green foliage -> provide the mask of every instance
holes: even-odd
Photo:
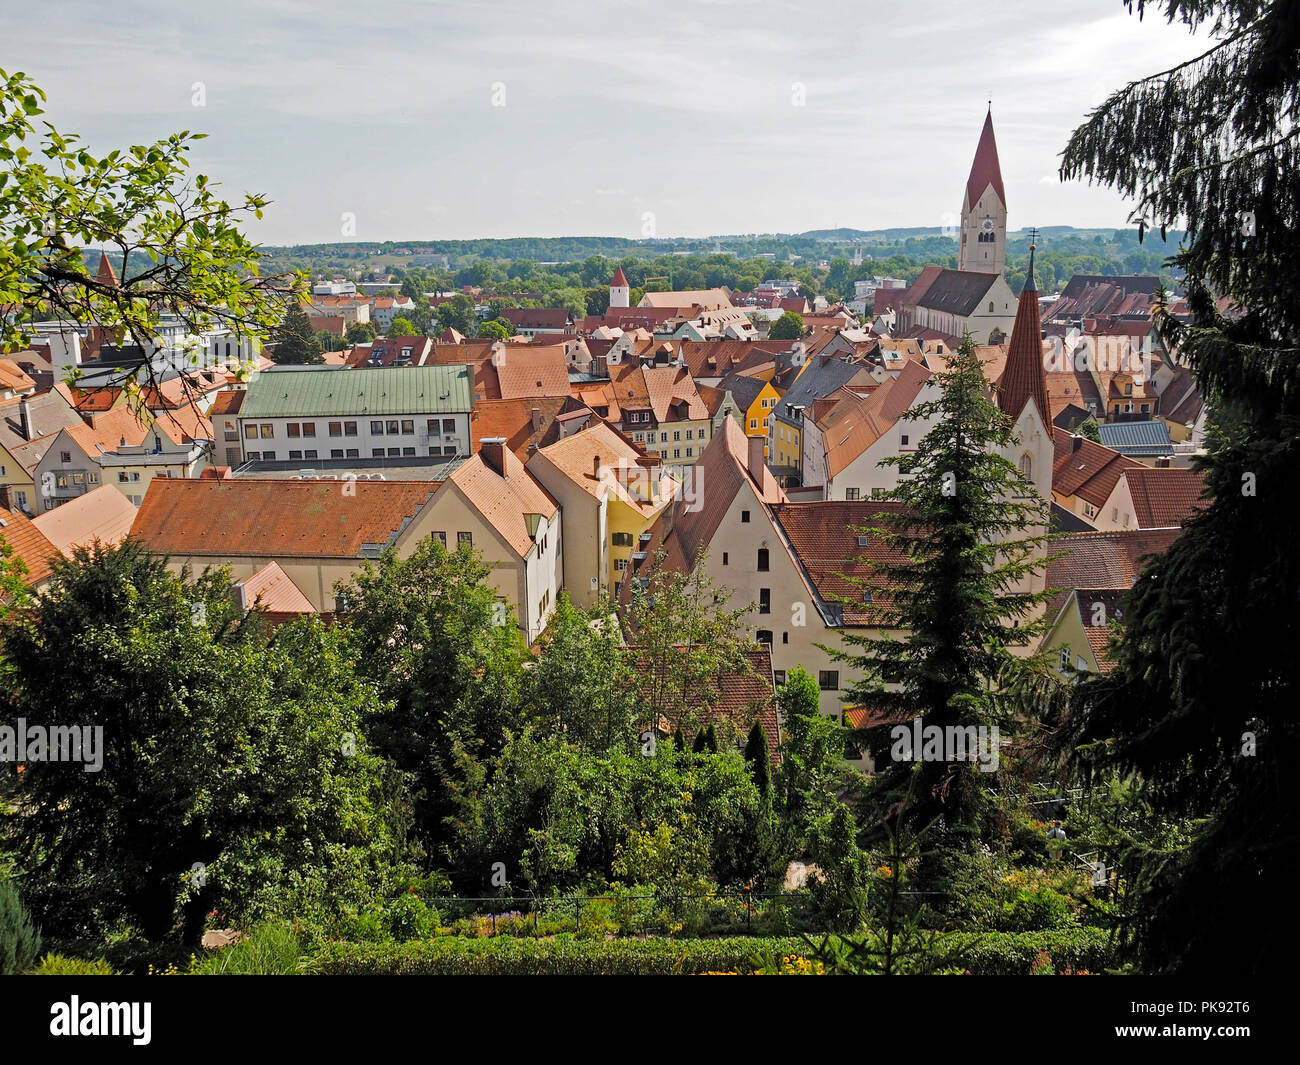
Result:
[[[295,622],[270,635],[256,612],[245,616],[234,606],[225,572],[206,572],[196,580],[168,572],[163,561],[128,541],[119,547],[78,548],[71,560],[57,560],[49,587],[27,615],[11,620],[0,635],[9,669],[0,688],[6,716],[103,728],[98,772],[52,762],[32,762],[12,785],[13,814],[2,826],[27,877],[30,904],[52,936],[101,936],[125,923],[153,940],[193,935],[214,906],[242,918],[265,913],[321,913],[372,894],[378,861],[397,861],[387,811],[380,806],[381,768],[364,744],[361,713],[375,702],[373,689],[357,679],[341,631],[325,630],[315,621]]]
[[[201,135],[183,131],[149,145],[137,145],[96,157],[72,135],[41,119],[39,136],[35,122],[46,96],[25,74],[0,71],[0,302],[9,310],[0,324],[0,337],[6,350],[27,345],[30,323],[40,315],[117,327],[137,345],[159,340],[157,307],[166,307],[196,329],[206,325],[224,325],[243,335],[261,335],[274,326],[283,300],[296,279],[259,274],[263,251],[239,231],[247,218],[260,218],[268,199],[250,194],[234,205],[215,196],[208,176],[189,172],[188,152]],[[97,276],[98,255],[86,255],[88,247],[109,247],[119,284],[100,283]]]
[[[478,339],[506,340],[511,335],[508,324],[503,320],[486,320],[480,324],[476,335]]]
[[[276,363],[288,365],[319,364],[323,362],[321,341],[312,329],[308,315],[300,304],[293,302],[287,306],[283,319],[271,336],[271,341],[274,346],[273,358]]]
[[[39,955],[42,941],[40,933],[33,924],[20,896],[15,883],[7,877],[0,876],[0,975],[12,975],[26,972]]]
[[[771,792],[771,777],[770,756],[767,737],[761,722],[756,720],[752,726],[745,745],[744,756],[749,766],[760,795],[766,800]]]
[[[408,317],[402,316],[395,316],[388,330],[386,336],[393,337],[413,336],[418,335],[418,330],[416,326]]]
[[[100,975],[118,975],[116,970],[102,958],[90,959],[70,958],[59,954],[47,953],[36,968],[30,971],[32,975],[79,976]]]
[[[844,729],[831,718],[821,715],[819,709],[820,692],[816,682],[802,667],[795,667],[778,693],[778,710],[784,725],[782,744],[782,762],[776,778],[776,791],[781,804],[788,846],[793,851],[806,841],[815,826],[827,823],[839,804],[832,791],[842,769]]]
[[[1165,345],[1190,367],[1215,419],[1202,467],[1210,503],[1132,589],[1113,672],[1079,687],[1060,734],[1063,750],[1079,752],[1074,763],[1097,782],[1130,775],[1154,823],[1190,825],[1190,831],[1161,839],[1125,828],[1117,832],[1115,860],[1126,888],[1120,927],[1147,972],[1263,974],[1281,970],[1293,957],[1295,935],[1223,936],[1206,913],[1283,913],[1290,904],[1300,852],[1286,780],[1300,753],[1300,661],[1294,653],[1300,568],[1293,546],[1300,508],[1293,486],[1300,480],[1300,305],[1292,296],[1300,282],[1300,200],[1295,193],[1300,151],[1294,118],[1299,86],[1295,5],[1279,0],[1248,4],[1215,0],[1138,2],[1137,9],[1162,8],[1170,19],[1206,29],[1213,42],[1197,59],[1127,84],[1074,131],[1062,157],[1062,177],[1098,180],[1135,201],[1135,216],[1155,230],[1185,219],[1187,238],[1172,262],[1186,271],[1191,323],[1178,322],[1161,307],[1152,317]],[[1215,297],[1228,297],[1241,314],[1226,318]]]
[[[302,957],[299,939],[287,925],[279,922],[267,921],[255,925],[240,942],[214,951],[195,965],[192,971],[193,975],[298,975],[313,971],[311,960]]]
[[[344,338],[348,344],[354,345],[372,342],[376,337],[375,329],[369,322],[352,322],[345,329]]]
[[[1046,623],[1035,619],[1047,595],[1024,590],[1024,583],[1043,569],[1049,506],[1015,464],[999,453],[1017,443],[1012,422],[989,398],[983,369],[968,334],[939,378],[939,398],[912,408],[917,418],[938,418],[915,452],[882,461],[899,469],[900,481],[889,497],[896,506],[883,506],[871,528],[856,530],[879,537],[890,554],[869,579],[852,579],[856,585],[873,589],[880,629],[906,631],[906,639],[893,638],[889,632],[844,635],[845,647],[826,650],[861,676],[845,696],[850,705],[875,707],[889,723],[918,718],[937,728],[1007,728],[1016,709],[997,687],[1032,669],[1041,658],[1026,659],[1012,650],[1042,631]],[[973,832],[978,828],[991,775],[971,760],[922,760],[916,802],[908,807],[916,826],[940,816],[947,826]],[[913,775],[910,762],[885,762],[879,788],[885,796],[900,794]],[[876,749],[888,748],[888,724],[862,734],[861,739]]]
[[[440,937],[431,941],[398,945],[335,943],[327,945],[316,960],[320,973],[332,975],[657,975],[753,971],[755,954],[762,949],[778,954],[792,953],[805,945],[797,938],[758,941],[742,938],[698,940],[685,939],[599,940],[560,937],[550,941],[505,936],[483,939]]]
[[[769,338],[775,340],[796,340],[804,334],[804,325],[802,316],[792,311],[786,311],[775,321],[771,324],[768,334]]]
[[[1089,417],[1082,422],[1078,428],[1078,434],[1094,442],[1101,443],[1101,439],[1099,429],[1099,424],[1095,418]]]
[[[412,890],[400,895],[390,904],[388,912],[388,930],[393,939],[398,942],[427,938],[436,930],[439,924],[439,916],[436,910],[427,906],[419,895]]]
[[[1051,971],[1100,974],[1114,967],[1118,960],[1114,946],[1105,931],[1096,928],[1016,933],[947,933],[925,936],[924,952],[903,967],[903,973],[965,972],[974,975],[1031,975],[1045,957]],[[830,975],[884,975],[878,937],[827,936],[820,939],[806,938],[793,952],[822,961]]]

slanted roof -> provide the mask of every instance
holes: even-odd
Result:
[[[1046,588],[1056,592],[1047,605],[1047,616],[1052,617],[1058,612],[1069,590],[1080,588],[1130,588],[1147,564],[1145,557],[1162,555],[1180,534],[1180,529],[1066,533],[1052,540],[1050,551],[1057,556],[1047,563]]]
[[[22,577],[27,587],[33,587],[48,579],[52,573],[50,559],[57,557],[60,553],[58,549],[31,520],[16,511],[0,510],[0,538],[12,548],[13,554],[25,564],[28,572]]]
[[[674,497],[678,483],[662,464],[651,467],[641,466],[637,460],[645,458],[645,454],[607,423],[597,420],[581,431],[542,449],[539,453],[578,487],[597,498],[608,492],[646,517],[655,513]],[[603,477],[597,477],[597,470],[607,471]]]
[[[392,544],[439,487],[439,482],[357,481],[347,484],[350,494],[345,494],[339,481],[304,481],[273,479],[155,479],[151,481],[132,528],[133,536],[154,552],[178,556],[281,558],[291,557],[356,559],[376,552],[361,549]]]
[[[570,394],[567,360],[564,345],[506,347],[500,360],[493,360],[501,399],[513,399],[523,397],[564,397]]]
[[[484,519],[521,558],[526,557],[535,543],[528,529],[527,515],[538,513],[549,520],[558,512],[558,504],[527,471],[524,465],[507,447],[502,454],[504,474],[499,473],[484,459],[481,451],[454,471],[449,479]]]
[[[315,607],[285,572],[277,562],[272,561],[238,584],[243,590],[247,609],[262,608],[270,615],[301,614],[316,613]]]
[[[1110,495],[1122,473],[1135,468],[1142,468],[1140,463],[1081,435],[1074,435],[1058,427],[1053,427],[1055,449],[1054,453],[1052,491],[1064,497],[1078,496],[1094,506],[1101,506]]]
[[[1136,464],[1122,475],[1128,486],[1139,528],[1148,529],[1179,527],[1209,503],[1201,498],[1205,486],[1203,472],[1184,468],[1152,468]]]
[[[999,274],[949,269],[937,269],[924,289],[915,299],[910,291],[905,303],[966,318],[973,313],[999,278]]]
[[[484,439],[504,438],[508,448],[523,461],[535,450],[559,439],[559,416],[571,406],[577,408],[578,402],[572,398],[543,396],[509,399],[477,400],[471,421],[472,451],[476,453]]]
[[[107,546],[115,546],[123,541],[130,532],[137,513],[135,506],[114,485],[102,485],[83,495],[72,498],[53,509],[37,515],[32,522],[59,552],[69,557],[78,546],[89,546],[97,540]]]
[[[610,283],[610,287],[630,287],[627,279],[620,265],[616,271]]]
[[[1162,420],[1146,420],[1109,423],[1105,421],[1099,425],[1099,433],[1103,444],[1124,454],[1150,456],[1172,453],[1172,443],[1166,422]]]
[[[1026,283],[1020,294],[998,398],[999,408],[1014,420],[1019,418],[1029,400],[1033,398],[1043,423],[1050,423],[1052,415],[1048,397],[1043,352],[1040,312],[1033,266],[1034,249],[1031,245]]]

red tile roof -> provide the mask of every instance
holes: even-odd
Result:
[[[1064,497],[1078,496],[1094,506],[1101,506],[1110,495],[1121,474],[1128,470],[1145,468],[1140,463],[1085,437],[1074,435],[1058,427],[1053,427],[1055,448],[1053,466],[1052,492]]]
[[[31,523],[63,554],[70,557],[77,546],[88,546],[97,540],[110,547],[119,544],[129,534],[136,516],[136,508],[115,486],[106,484],[40,514]]]
[[[1058,612],[1069,590],[1080,588],[1102,588],[1129,589],[1145,567],[1144,556],[1161,556],[1181,533],[1179,529],[1068,533],[1054,538],[1049,546],[1049,553],[1058,556],[1047,563],[1046,588],[1058,591],[1048,605],[1046,615],[1050,619]]]
[[[277,562],[272,561],[238,584],[243,588],[247,609],[259,607],[274,615],[316,613],[315,607],[283,570]]]
[[[1052,416],[1047,391],[1038,297],[1033,271],[1033,251],[1031,247],[1028,277],[1020,294],[1016,316],[1013,326],[998,398],[999,407],[1013,419],[1018,419],[1029,399],[1033,399],[1044,422],[1049,424]]]
[[[610,287],[630,287],[627,279],[620,265],[616,268],[616,272],[610,283]]]
[[[1132,500],[1136,519],[1140,529],[1180,527],[1198,511],[1209,504],[1200,498],[1205,486],[1203,472],[1181,468],[1153,468],[1139,465],[1125,471],[1124,475]]]
[[[357,481],[353,482],[238,479],[153,479],[133,524],[132,535],[154,552],[177,556],[359,558],[363,545],[387,545],[395,539],[439,487],[439,482]]]
[[[28,571],[22,578],[29,588],[49,578],[52,572],[49,559],[60,556],[58,548],[48,539],[34,523],[21,513],[0,509],[0,539],[12,548],[13,555],[22,560]]]
[[[530,475],[517,457],[507,449],[503,452],[504,476],[496,471],[484,458],[482,451],[456,469],[449,479],[467,500],[521,558],[526,557],[535,544],[528,528],[527,515],[539,514],[550,520],[558,511],[558,505],[545,489]]]

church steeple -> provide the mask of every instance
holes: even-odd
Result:
[[[98,267],[96,280],[102,285],[114,287],[118,287],[119,282],[115,272],[106,254],[101,251],[101,258]]]
[[[1002,411],[1017,420],[1029,399],[1034,399],[1044,424],[1048,424],[1051,418],[1042,348],[1041,322],[1033,262],[1035,247],[1031,244],[1029,265],[1025,285],[1021,292],[998,397],[998,404]]]
[[[961,243],[959,253],[959,269],[1000,274],[1005,270],[1005,247],[1007,212],[1006,198],[989,107],[964,192],[961,219]]]

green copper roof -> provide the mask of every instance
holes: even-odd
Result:
[[[472,406],[469,369],[466,365],[452,365],[301,371],[280,371],[259,374],[251,380],[239,414],[241,418],[307,417],[337,415],[387,415],[468,412]]]

